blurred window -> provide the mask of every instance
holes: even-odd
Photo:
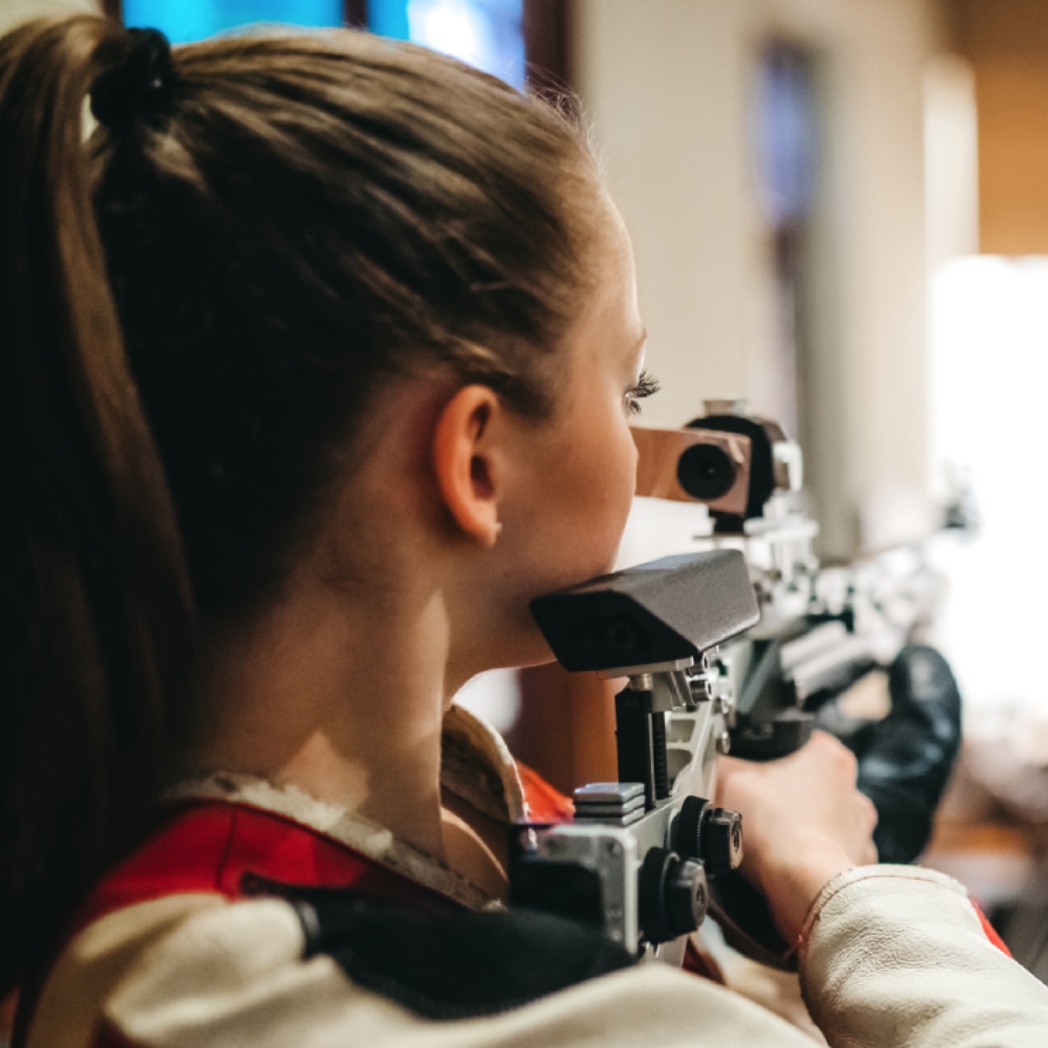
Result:
[[[787,42],[773,41],[759,53],[754,86],[750,130],[756,188],[767,231],[771,266],[768,301],[774,320],[773,342],[760,367],[762,388],[754,385],[755,400],[806,446],[821,446],[820,434],[813,431],[823,413],[806,401],[805,376],[813,371],[811,321],[813,303],[807,299],[807,290],[817,282],[810,243],[812,222],[819,205],[818,188],[820,109],[816,80],[816,56],[808,49]]]
[[[148,26],[160,29],[175,43],[189,42],[248,24],[269,23],[303,26],[337,26],[343,23],[343,0],[123,0],[124,23],[129,26]]]
[[[805,49],[777,43],[766,50],[761,61],[757,93],[755,129],[757,161],[762,200],[771,224],[777,228],[793,225],[808,217],[815,189],[818,120],[812,56]]]
[[[1048,558],[1044,553],[1048,502],[1048,485],[1044,481],[1045,394],[1048,389],[1048,257],[1005,258],[981,255],[956,259],[940,267],[932,281],[932,441],[945,492],[966,494],[978,507],[979,529],[975,539],[948,551],[949,597],[941,627],[941,642],[957,674],[972,726],[990,709],[1026,709],[1037,715],[1041,744],[1048,751],[1048,697],[1044,669],[1045,595],[1048,591]]]
[[[521,90],[525,85],[524,0],[367,0],[366,4],[347,5],[343,0],[123,0],[122,11],[125,25],[158,27],[175,43],[184,43],[249,24],[264,23],[321,27],[342,25],[351,6],[355,10],[366,9],[367,28],[379,35],[414,42],[448,54],[498,76]]]

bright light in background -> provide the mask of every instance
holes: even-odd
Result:
[[[523,0],[368,0],[369,27],[377,34],[411,41],[448,54],[502,78],[520,90],[525,86],[525,51],[523,33]]]
[[[479,24],[476,13],[455,0],[408,0],[408,20],[412,40],[419,42],[467,62],[476,63],[480,52],[478,37]]]
[[[939,459],[968,471],[983,525],[975,542],[945,551],[952,590],[942,622],[942,644],[960,678],[969,712],[1010,701],[1033,705],[1048,714],[1048,680],[1044,664],[1045,630],[1048,619],[1048,428],[1048,257],[1012,260],[981,256],[959,259],[941,268],[932,283],[934,442]]]

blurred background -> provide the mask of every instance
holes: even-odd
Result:
[[[644,407],[645,422],[676,427],[701,414],[704,397],[745,397],[752,412],[780,421],[804,448],[809,511],[819,522],[818,554],[829,563],[924,539],[959,514],[979,527],[935,543],[928,554],[950,584],[932,632],[957,673],[966,704],[966,746],[926,861],[955,873],[979,894],[1023,961],[1045,976],[1048,955],[1048,688],[1040,660],[1048,614],[1048,566],[1043,535],[1048,516],[1044,431],[1048,390],[1048,4],[1040,0],[133,0],[82,0],[76,6],[162,29],[178,43],[257,21],[318,25],[349,24],[450,52],[522,87],[573,91],[606,161],[608,179],[634,238],[651,370],[664,390]],[[545,706],[541,746],[520,724],[521,683],[503,674],[474,685],[464,700],[487,712],[562,789],[596,776],[602,757],[588,751],[589,713],[577,706]],[[70,9],[44,0],[0,0],[0,29],[42,11]],[[524,681],[524,706],[550,685]]]

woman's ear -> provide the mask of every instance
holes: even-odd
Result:
[[[475,384],[460,389],[443,408],[436,422],[433,445],[433,463],[440,493],[451,517],[463,533],[486,548],[493,547],[501,527],[498,518],[495,444],[492,433],[502,408],[497,396],[489,387]]]

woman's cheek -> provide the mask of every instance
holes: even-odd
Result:
[[[630,514],[636,489],[636,482],[638,455],[632,436],[627,427],[623,443],[620,476],[618,484],[619,498],[615,537],[615,556],[617,556],[618,548]]]
[[[627,427],[621,424],[611,431],[614,435],[611,439],[606,439],[604,447],[604,467],[600,472],[600,492],[595,501],[600,507],[600,521],[594,523],[593,538],[598,538],[602,553],[602,566],[600,570],[607,571],[613,566],[631,508],[636,484],[636,449]]]

